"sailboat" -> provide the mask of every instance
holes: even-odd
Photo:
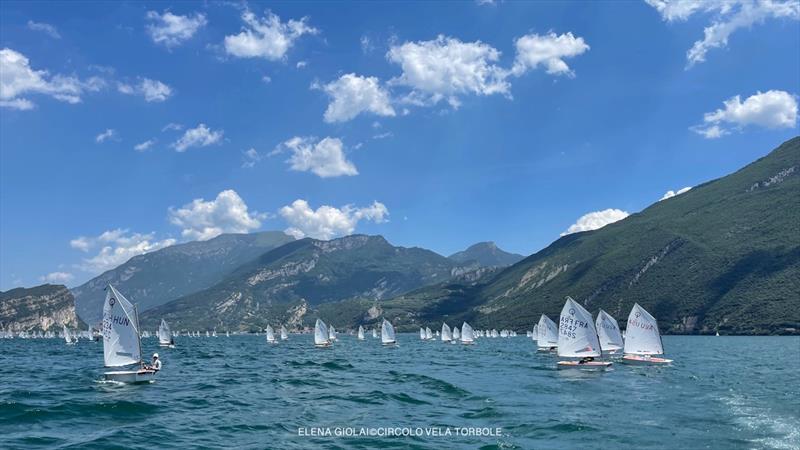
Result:
[[[472,327],[467,323],[465,322],[462,324],[460,340],[461,338],[461,343],[466,345],[470,345],[474,344],[474,335]]]
[[[332,324],[329,328],[329,330],[328,339],[332,342],[338,339],[336,330],[335,329],[333,325]]]
[[[394,328],[391,323],[384,319],[381,326],[381,339],[382,345],[387,346],[392,346],[396,344],[396,339],[395,332]]]
[[[539,351],[551,351],[556,350],[558,343],[558,330],[556,325],[550,318],[543,314],[540,318],[538,325],[537,347]]]
[[[425,330],[422,328],[420,328],[419,331],[419,335],[421,340],[427,340]]]
[[[595,324],[598,334],[602,351],[609,354],[615,354],[623,349],[624,343],[617,321],[612,316],[601,309],[598,314]]]
[[[266,339],[267,343],[272,344],[277,344],[278,342],[275,337],[273,327],[272,329],[271,325],[267,325],[266,330]]]
[[[374,338],[378,338],[378,333],[376,329],[374,327],[372,330],[372,337]]]
[[[284,325],[281,325],[280,332],[280,339],[283,340],[288,340],[288,331]]]
[[[328,333],[328,329],[325,323],[319,319],[317,319],[315,324],[314,335],[314,343],[316,347],[327,347],[331,346]]]
[[[229,331],[226,331],[226,337],[230,337],[230,335]]]
[[[609,361],[595,361],[594,358],[602,356],[600,341],[590,312],[568,296],[560,315],[558,339],[558,356],[564,358],[582,358],[578,361],[572,360],[562,360],[557,363],[558,368],[604,369],[612,365]]]
[[[458,327],[453,327],[452,332],[452,339],[451,343],[456,344],[460,339],[460,331]]]
[[[426,327],[425,331],[427,340],[433,340],[433,335],[432,330],[428,327]]]
[[[441,341],[444,342],[450,342],[452,339],[451,330],[449,326],[445,323],[443,323],[441,333]]]
[[[174,340],[172,334],[168,325],[164,319],[162,319],[158,332],[159,346],[162,347],[174,347]]]
[[[637,303],[635,303],[629,315],[626,330],[626,336],[624,344],[624,353],[623,362],[630,364],[667,364],[673,361],[653,355],[663,355],[663,345],[656,319]]]
[[[357,339],[359,340],[363,340],[365,339],[364,330],[363,326],[359,325],[357,335]]]
[[[153,380],[156,371],[144,368],[141,353],[141,339],[140,335],[137,309],[125,297],[109,284],[106,289],[106,297],[103,310],[103,321],[104,363],[105,367],[120,367],[138,364],[141,368],[130,370],[110,371],[104,373],[105,379],[120,382],[145,382]]]
[[[533,330],[531,334],[531,337],[533,341],[537,341],[538,339],[538,324],[535,324],[533,328]]]
[[[72,335],[66,325],[63,325],[63,334],[65,341],[67,345],[73,345],[77,343],[77,337]]]

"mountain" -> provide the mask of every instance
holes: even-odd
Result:
[[[172,324],[173,328],[192,327],[248,328],[265,326],[269,323],[286,322],[296,326],[307,324],[308,316],[317,305],[348,299],[361,298],[377,300],[389,298],[425,285],[439,282],[476,270],[474,265],[462,266],[434,252],[419,248],[394,247],[381,236],[354,235],[328,241],[306,238],[282,246],[268,252],[237,269],[216,285],[153,309],[142,315],[142,323],[155,325],[162,317]]]
[[[510,327],[518,330],[531,329],[543,312],[557,319],[566,295],[572,296],[595,314],[601,307],[616,317],[623,326],[634,302],[638,302],[656,316],[663,331],[670,333],[800,334],[800,138],[794,138],[760,159],[732,174],[700,185],[683,194],[655,203],[641,212],[597,230],[563,236],[546,248],[505,269],[477,285],[458,285],[415,296],[415,304],[402,308],[410,300],[408,295],[385,302],[386,309],[394,305],[408,322],[440,326],[441,318],[449,318],[451,325],[466,319],[478,327]]]
[[[40,286],[29,288],[17,288],[4,292],[0,292],[0,329],[16,331],[28,331],[37,330],[46,331],[52,328],[60,331],[63,324],[73,328],[86,326],[76,316],[74,297],[66,287],[62,285],[45,284]]]
[[[80,286],[73,289],[78,315],[89,323],[97,323],[101,318],[106,285],[111,283],[130,300],[138,304],[140,313],[154,307],[213,285],[221,280],[230,272],[249,261],[276,247],[294,241],[292,237],[276,230],[251,234],[224,234],[206,241],[196,241],[176,245],[134,257],[118,267],[108,271]]]
[[[525,258],[522,255],[506,252],[501,249],[493,242],[481,242],[471,246],[465,250],[452,254],[448,258],[458,263],[466,263],[472,261],[476,262],[483,267],[503,267],[512,265]]]

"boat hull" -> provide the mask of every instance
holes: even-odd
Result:
[[[332,346],[332,344],[330,343],[326,343],[322,344],[315,344],[315,347],[318,348],[328,348]]]
[[[144,383],[153,381],[155,377],[156,371],[150,370],[140,370],[136,371],[130,370],[132,371],[117,371],[105,372],[104,376],[106,380],[124,383]]]
[[[638,365],[660,365],[669,364],[673,362],[673,360],[659,357],[648,356],[632,355],[624,355],[622,360],[625,364]]]
[[[612,364],[611,362],[603,361],[590,361],[582,363],[578,361],[560,361],[556,364],[558,369],[570,369],[593,370],[604,370],[610,367]]]

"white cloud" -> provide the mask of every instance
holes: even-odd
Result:
[[[87,91],[99,91],[105,84],[102,79],[95,77],[82,81],[75,77],[58,75],[50,76],[46,70],[35,70],[31,68],[29,59],[19,52],[5,47],[0,52],[0,107],[24,110],[30,110],[35,106],[33,102],[20,96],[32,94],[44,94],[61,101],[73,104],[81,102],[81,94]]]
[[[160,81],[146,78],[142,78],[138,84],[134,86],[126,83],[118,83],[117,88],[119,92],[128,95],[141,95],[148,102],[163,102],[172,95],[172,88]]]
[[[192,147],[204,147],[219,143],[222,139],[224,130],[214,131],[202,123],[193,129],[187,129],[185,132],[172,146],[177,152],[183,152]]]
[[[262,155],[254,148],[251,148],[243,152],[243,157],[242,168],[252,168],[262,159]]]
[[[169,123],[163,127],[161,131],[163,132],[170,131],[179,131],[183,129],[183,125],[176,123]]]
[[[74,275],[67,272],[57,271],[41,276],[40,281],[45,283],[58,284],[65,284],[74,279]]]
[[[308,66],[308,62],[306,61],[300,61],[296,63],[296,68],[298,69],[302,69]]]
[[[627,212],[617,209],[607,209],[601,211],[591,212],[582,216],[564,232],[559,235],[563,236],[578,232],[588,231],[598,229],[625,218],[629,215]]]
[[[282,143],[270,155],[286,152],[292,153],[287,161],[293,171],[311,172],[323,178],[343,176],[353,176],[359,174],[353,163],[348,161],[343,150],[344,146],[340,139],[328,137],[318,141],[311,137],[295,137]]]
[[[576,37],[570,32],[559,35],[551,32],[546,35],[531,34],[523,36],[516,40],[516,59],[512,70],[514,74],[519,76],[528,70],[536,69],[540,65],[544,66],[548,74],[574,76],[574,72],[569,67],[563,59],[577,56],[591,49],[582,37]]]
[[[116,137],[116,131],[113,129],[106,129],[105,131],[97,135],[95,139],[97,143],[102,143],[108,140],[112,139]]]
[[[196,240],[207,240],[224,233],[245,233],[258,229],[261,225],[261,221],[266,215],[248,211],[248,207],[235,190],[226,190],[219,193],[215,200],[196,199],[180,208],[170,208],[168,214],[169,222],[183,229],[181,233],[184,238]]]
[[[418,104],[434,104],[445,99],[455,108],[460,104],[458,97],[465,94],[487,95],[498,94],[509,95],[510,84],[506,80],[508,72],[495,64],[500,58],[500,52],[489,45],[479,41],[471,42],[463,42],[457,39],[440,35],[433,41],[407,42],[401,45],[392,46],[386,55],[389,61],[400,65],[403,72],[400,76],[390,81],[390,84],[409,86],[413,91],[405,100]]]
[[[340,209],[335,207],[324,205],[315,210],[310,207],[307,201],[298,199],[290,205],[282,207],[279,213],[290,226],[285,232],[299,239],[307,236],[314,238],[327,240],[339,236],[353,234],[359,221],[364,220],[379,223],[385,222],[389,212],[385,205],[376,201],[369,206],[361,208],[357,208],[351,205],[346,205]]]
[[[52,25],[45,23],[38,23],[30,20],[27,22],[27,26],[30,30],[43,32],[47,34],[51,37],[55,39],[61,39],[60,35],[56,28]]]
[[[662,201],[676,196],[682,194],[691,190],[691,187],[685,187],[678,190],[679,191],[668,190],[662,197],[659,201]]]
[[[774,129],[781,128],[794,128],[797,122],[798,112],[798,106],[796,97],[788,92],[776,90],[772,90],[765,92],[758,92],[742,101],[739,95],[733,97],[723,102],[724,107],[705,114],[703,124],[691,127],[691,130],[708,138],[717,138],[730,133],[726,126],[742,129],[747,126],[757,126]]]
[[[150,22],[146,27],[149,35],[155,43],[164,45],[168,48],[174,47],[179,45],[190,39],[198,30],[207,24],[206,16],[200,13],[196,13],[187,16],[177,15],[166,10],[162,15],[155,11],[148,11],[146,17]]]
[[[323,90],[331,99],[329,104],[324,114],[324,120],[329,123],[349,121],[361,113],[368,112],[381,116],[395,116],[395,111],[391,105],[389,92],[380,86],[379,80],[375,77],[364,77],[351,73],[342,76],[337,80],[322,86],[314,86]]]
[[[645,0],[657,10],[665,21],[670,22],[687,20],[692,15],[699,12],[714,13],[715,17],[710,25],[704,28],[704,38],[695,42],[687,52],[687,69],[697,63],[704,62],[708,51],[714,48],[723,48],[727,46],[729,37],[740,28],[748,28],[757,23],[762,23],[768,19],[786,18],[795,20],[800,19],[800,2],[794,0]]]
[[[225,50],[230,55],[242,58],[263,58],[273,61],[283,59],[288,51],[294,44],[297,39],[306,34],[317,34],[318,30],[308,25],[305,17],[299,20],[290,20],[286,22],[281,22],[278,16],[268,11],[263,18],[259,18],[249,10],[243,13],[242,19],[246,23],[240,34],[225,36],[224,41]]]
[[[375,48],[375,47],[371,40],[368,36],[364,35],[362,35],[360,39],[360,44],[362,52],[362,53],[367,54],[371,53]]]
[[[260,79],[266,84],[272,83],[271,82],[272,80],[270,76],[266,75],[265,75]]]
[[[84,252],[99,248],[99,252],[95,255],[84,259],[77,267],[87,272],[94,273],[100,273],[118,266],[134,256],[150,252],[175,244],[175,239],[155,240],[155,234],[129,233],[128,229],[116,229],[106,231],[98,236],[94,237],[81,236],[70,241],[70,246]]]
[[[143,152],[149,150],[156,142],[156,140],[152,139],[150,139],[134,146],[135,151]]]

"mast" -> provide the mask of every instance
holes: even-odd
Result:
[[[142,358],[141,341],[141,337],[139,327],[138,313],[138,309],[136,304],[133,305],[136,324],[136,328],[137,340],[139,351],[139,357],[140,357],[139,361],[140,367],[143,363]]]

